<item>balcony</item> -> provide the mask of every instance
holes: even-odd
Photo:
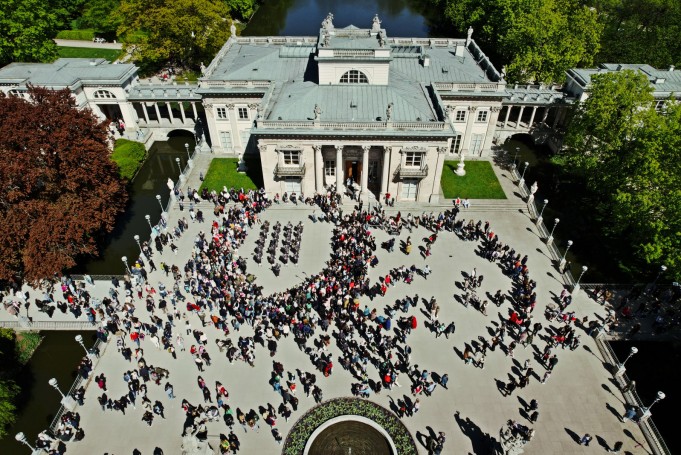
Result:
[[[276,164],[274,171],[275,176],[280,177],[303,177],[305,174],[306,167],[304,163],[298,165],[286,165]]]
[[[428,174],[428,167],[426,163],[420,167],[410,167],[404,166],[400,164],[394,173],[395,176],[401,179],[410,179],[417,178],[415,179],[425,178]]]

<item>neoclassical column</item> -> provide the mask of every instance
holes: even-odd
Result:
[[[149,118],[147,109],[146,104],[147,103],[143,102],[141,103],[144,117],[147,125],[149,124]]]
[[[389,180],[389,175],[390,165],[389,163],[390,159],[391,147],[385,145],[384,148],[382,166],[381,194],[380,197],[382,197],[388,192]]]
[[[550,106],[545,106],[541,122],[545,124],[550,110]]]
[[[513,106],[509,105],[508,105],[503,127],[505,128],[503,129],[507,128],[507,126],[509,119],[510,114]]]
[[[186,116],[182,101],[181,101],[177,104],[179,104],[182,121],[183,125],[186,121]]]
[[[322,145],[313,145],[314,152],[315,156],[315,178],[316,186],[315,188],[317,193],[323,193],[324,187],[324,164],[322,154]]]
[[[493,140],[495,135],[497,122],[500,112],[502,106],[493,106],[490,108],[491,114],[490,119],[487,130],[483,146],[481,150],[481,155],[486,151],[491,150]]]
[[[156,102],[154,102],[154,106],[157,117],[157,120],[159,124],[161,123],[161,119],[162,119],[158,105],[158,103]]]
[[[174,119],[174,117],[172,111],[170,102],[166,102],[166,105],[169,115],[170,122],[173,123]]]
[[[534,120],[537,110],[537,106],[533,106],[533,108],[530,119],[528,124],[528,128],[531,128],[532,124],[533,124]]]
[[[462,154],[467,155],[469,151],[471,139],[471,132],[473,124],[475,121],[475,115],[477,108],[476,106],[468,106],[468,117],[466,125],[465,132],[463,140],[464,141],[462,149]]]
[[[369,145],[362,145],[363,153],[363,160],[361,180],[361,195],[366,196],[368,192],[369,156],[369,153],[371,146]]]
[[[191,104],[193,112],[194,118],[193,116],[195,123],[198,119],[198,116],[196,106],[196,102],[194,101],[192,101]]]
[[[342,160],[343,145],[336,145],[336,190],[338,193],[342,193],[343,183]]]
[[[525,106],[520,106],[520,110],[516,124],[515,129],[518,129],[520,125],[523,113]]]

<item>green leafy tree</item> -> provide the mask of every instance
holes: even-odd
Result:
[[[11,380],[0,380],[0,439],[7,435],[8,428],[15,422],[16,418],[15,410],[16,412],[15,399],[21,389]]]
[[[586,7],[578,0],[464,0],[460,1],[446,0],[445,13],[455,27],[462,33],[471,25],[476,31],[476,40],[491,49],[498,55],[498,59],[506,68],[507,79],[512,82],[563,82],[567,69],[578,66],[589,66],[593,64],[593,56],[598,52],[602,26],[595,11]]]
[[[256,0],[225,0],[228,6],[233,15],[243,21],[248,21],[255,11],[256,4]]]
[[[229,37],[230,21],[226,4],[221,0],[123,0],[120,11],[123,21],[117,32],[122,36],[141,30],[144,34],[138,44],[126,45],[126,50],[146,69],[170,63],[190,68],[197,68],[200,62],[209,62]]]
[[[681,106],[671,98],[660,112],[655,109],[649,79],[641,72],[626,71],[593,75],[590,96],[576,107],[565,141],[568,165],[583,176],[597,203],[596,208],[601,217],[604,234],[617,241],[618,245],[624,245],[617,258],[623,269],[633,274],[646,273],[664,263],[670,268],[670,275],[675,279],[681,279],[681,184],[681,165],[678,161],[678,151],[681,146]]]
[[[85,9],[78,22],[80,28],[89,28],[94,29],[97,34],[114,34],[121,24],[121,16],[117,13],[120,6],[120,0],[92,0],[86,4]]]
[[[61,23],[59,14],[53,9],[51,4],[42,0],[0,0],[0,67],[14,61],[31,62],[50,61],[57,57],[56,46],[51,38],[56,34],[57,27]]]

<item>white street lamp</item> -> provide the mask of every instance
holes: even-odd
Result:
[[[581,270],[582,270],[576,282],[572,292],[573,296],[580,288],[580,282],[583,276],[586,272],[588,269],[589,268],[585,265],[583,265]]]
[[[81,346],[83,348],[87,355],[89,355],[90,354],[83,342],[83,337],[80,335],[76,335],[75,339]]]
[[[134,239],[136,242],[139,248],[141,253],[143,253],[143,252],[140,241],[140,236],[138,235],[134,235]]]
[[[647,418],[651,416],[650,410],[654,404],[661,400],[663,400],[666,396],[663,392],[659,391],[658,391],[656,397],[652,403],[647,407],[643,408],[643,412],[642,419]]]
[[[548,199],[544,199],[543,202],[543,206],[536,221],[536,225],[542,224],[541,223],[543,219],[543,214],[546,207],[549,201]]]
[[[156,198],[163,213],[164,209],[164,208],[161,201],[161,195],[158,195],[157,193]]]
[[[187,143],[184,144],[188,157],[188,160],[192,159],[191,158],[189,151],[189,144]]]
[[[65,408],[71,411],[76,408],[76,403],[74,399],[70,396],[66,396],[60,389],[57,381],[55,378],[51,378],[48,382],[48,384],[58,391],[62,398],[61,403]]]
[[[529,166],[529,162],[524,162],[524,168],[521,175],[520,179],[518,182],[518,186],[522,186],[524,182],[524,177],[525,173]]]
[[[183,172],[181,166],[180,162],[180,158],[178,156],[175,160],[178,166],[178,167],[180,174],[181,176]]]
[[[560,221],[559,217],[554,219],[554,224],[549,236],[547,239],[547,244],[551,243],[553,240],[553,235],[557,226],[557,225]]]
[[[153,227],[151,223],[150,218],[151,218],[149,214],[148,214],[144,216],[149,226],[151,231],[153,232]]]
[[[125,265],[126,270],[129,275],[131,275],[131,272],[128,263],[126,255],[121,258],[122,261]]]
[[[629,354],[622,363],[619,364],[618,369],[616,373],[616,375],[621,376],[625,371],[626,370],[625,365],[628,360],[639,351],[636,347],[632,346],[629,352]]]
[[[29,447],[33,453],[39,453],[36,449],[29,444],[24,433],[20,432],[15,435],[15,438],[17,441],[22,443]]]
[[[573,244],[573,242],[572,240],[568,240],[567,243],[567,245],[564,253],[560,261],[560,266],[562,269],[562,267],[566,261],[567,252]]]
[[[665,265],[661,265],[659,272],[652,284],[654,286],[658,280],[667,269],[667,268]]]

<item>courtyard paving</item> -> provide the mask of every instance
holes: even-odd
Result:
[[[438,386],[431,397],[422,396],[420,412],[402,420],[419,442],[431,431],[447,433],[444,454],[487,454],[487,438],[498,438],[499,431],[510,418],[535,428],[536,436],[525,448],[528,455],[601,453],[618,441],[624,442],[623,452],[634,454],[651,453],[637,424],[618,420],[624,409],[623,398],[606,369],[594,340],[578,329],[583,344],[575,351],[557,349],[559,362],[546,385],[534,379],[525,387],[504,398],[496,387],[528,359],[540,378],[545,370],[535,359],[536,349],[517,347],[514,358],[507,357],[500,348],[488,353],[484,370],[465,364],[460,356],[467,343],[489,333],[509,311],[509,302],[498,308],[490,303],[487,316],[458,302],[463,274],[475,269],[485,277],[478,295],[493,294],[499,289],[508,292],[512,284],[497,265],[476,255],[477,242],[464,242],[452,233],[441,233],[429,258],[421,256],[418,249],[427,233],[422,227],[411,233],[403,230],[399,241],[411,236],[415,246],[409,257],[397,249],[391,254],[379,246],[390,237],[384,231],[375,231],[379,264],[369,271],[372,283],[398,265],[429,265],[433,272],[427,279],[416,277],[412,284],[397,282],[384,297],[364,298],[360,302],[385,314],[385,308],[406,295],[437,299],[441,309],[438,320],[457,323],[454,336],[437,338],[428,328],[423,301],[409,312],[417,317],[420,325],[407,339],[413,351],[411,361],[422,369],[449,376],[448,390]],[[142,342],[146,363],[168,369],[177,399],[170,400],[161,386],[148,384],[150,401],[160,400],[165,406],[165,420],[157,416],[151,428],[141,421],[143,408],[128,409],[124,415],[116,411],[102,411],[96,399],[102,393],[94,382],[88,383],[85,406],[78,408],[85,433],[84,441],[69,443],[68,454],[129,454],[136,448],[146,455],[158,446],[167,454],[179,454],[183,421],[182,398],[197,406],[204,401],[196,380],[201,373],[213,393],[215,381],[220,381],[229,390],[229,405],[247,412],[270,403],[277,409],[282,397],[269,386],[273,360],[265,348],[257,347],[254,368],[241,361],[230,364],[214,343],[219,331],[206,327],[207,347],[214,363],[199,374],[189,352],[177,352],[177,361],[147,340]],[[499,204],[473,201],[470,209],[461,211],[459,218],[489,221],[502,242],[529,256],[530,276],[537,281],[538,304],[532,315],[547,328],[544,312],[546,305],[555,302],[564,285],[538,232],[518,196],[507,172],[494,168],[510,200]],[[283,267],[277,278],[266,265],[258,266],[251,258],[259,230],[256,226],[238,253],[248,260],[248,272],[255,275],[265,294],[283,291],[320,270],[331,253],[330,240],[332,225],[312,222],[309,218],[314,209],[306,206],[280,205],[265,211],[263,220],[304,223],[300,265]],[[333,340],[330,349],[334,357],[334,373],[326,379],[289,337],[280,341],[276,358],[288,370],[315,371],[325,399],[351,395],[350,384],[357,382],[337,361],[340,352]],[[91,377],[104,373],[108,379],[108,395],[115,399],[128,392],[122,373],[134,367],[116,351],[115,337],[111,338]],[[259,432],[245,431],[236,423],[234,430],[241,442],[241,454],[277,454],[281,449],[262,420]],[[213,212],[205,209],[206,223],[190,223],[190,230],[179,239],[177,256],[167,248],[162,255],[155,253],[154,263],[184,264],[198,230],[209,231]],[[387,407],[405,395],[413,400],[408,377],[400,375],[401,386],[372,395],[369,399]],[[603,316],[604,310],[582,292],[577,294],[571,307],[581,317]],[[278,417],[277,428],[285,436],[297,419],[315,403],[312,397],[306,397],[301,388],[297,394],[301,404],[288,423]],[[532,425],[523,417],[522,407],[532,399],[539,400],[539,421]],[[209,439],[216,448],[219,435],[230,431],[221,421],[208,423]],[[388,209],[389,213],[440,211],[442,207],[403,205]],[[160,272],[151,272],[149,281],[155,285],[160,281],[172,290],[172,281]],[[254,334],[250,327],[245,326],[229,335],[233,340]],[[91,291],[102,298],[108,292],[109,284],[101,281]],[[587,432],[595,438],[589,447],[579,445],[576,440]],[[171,225],[188,213],[172,209],[169,215]],[[194,339],[183,332],[184,321],[176,325],[189,347]],[[197,316],[186,315],[193,328],[202,326]],[[141,303],[136,313],[143,321],[148,317]],[[378,372],[369,365],[369,377],[378,380]],[[55,319],[72,320],[71,316],[55,312]],[[546,344],[535,337],[535,345],[542,350]],[[420,453],[427,454],[425,447],[417,441]],[[37,321],[46,315],[32,313]]]

